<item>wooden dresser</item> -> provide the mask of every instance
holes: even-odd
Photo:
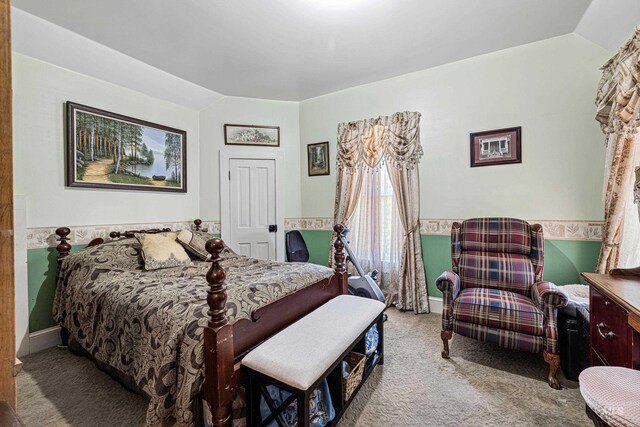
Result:
[[[590,354],[591,366],[621,366],[640,370],[640,269],[615,269],[608,275],[582,272],[582,276],[590,286]]]

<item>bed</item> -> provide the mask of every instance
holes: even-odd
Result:
[[[171,230],[140,230],[110,233],[111,240],[95,239],[82,250],[70,255],[69,228],[63,227],[56,230],[58,237],[58,278],[53,315],[61,327],[63,344],[77,347],[127,386],[145,393],[151,398],[146,420],[149,425],[157,425],[174,416],[179,425],[200,424],[203,419],[212,426],[232,425],[232,403],[241,383],[239,362],[247,351],[332,298],[347,291],[344,247],[340,240],[335,241],[335,270],[310,264],[282,263],[258,260],[237,255],[227,248],[221,239],[213,238],[207,242],[206,249],[213,256],[211,261],[194,261],[192,266],[149,271],[144,270],[134,233],[157,233]],[[201,222],[196,219],[194,227],[198,231]],[[336,224],[335,230],[340,233],[343,227]]]

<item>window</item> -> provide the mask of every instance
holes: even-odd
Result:
[[[362,172],[364,174],[360,198],[350,222],[350,236],[351,246],[366,274],[374,269],[380,272],[379,284],[383,290],[388,289],[391,282],[398,279],[402,246],[402,241],[404,234],[398,211],[397,205],[386,165],[382,165],[378,168]]]
[[[640,266],[640,216],[639,214],[640,202],[634,203],[634,193],[632,187],[626,197],[622,232],[619,250],[619,254],[618,267],[623,268],[630,268]],[[640,150],[635,150],[634,164],[636,169],[640,162]],[[636,178],[634,174],[632,181]]]

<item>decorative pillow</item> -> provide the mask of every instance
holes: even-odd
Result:
[[[204,261],[211,261],[211,255],[206,250],[205,246],[207,241],[215,237],[214,235],[203,231],[195,231],[184,229],[178,235],[178,242],[184,246],[186,250],[198,258]],[[224,255],[235,254],[232,250],[225,245],[224,249],[221,254]]]
[[[193,231],[186,229],[184,229],[179,232],[177,239],[180,244],[189,252],[198,258],[204,261],[208,261],[211,259],[211,255],[206,250],[205,245],[208,240],[214,237],[214,236],[208,233],[200,231]]]
[[[156,234],[136,233],[135,236],[140,243],[142,250],[142,254],[145,270],[152,270],[182,266],[187,266],[191,265],[191,259],[182,246],[176,242],[177,237],[176,233],[160,233]]]

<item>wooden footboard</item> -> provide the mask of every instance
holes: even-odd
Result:
[[[203,395],[205,404],[212,415],[212,423],[214,427],[232,426],[232,405],[235,389],[239,383],[234,377],[235,373],[234,362],[233,328],[226,317],[226,288],[224,284],[225,276],[223,269],[219,265],[220,253],[224,247],[222,239],[214,238],[207,242],[206,249],[212,256],[212,265],[206,277],[210,287],[207,300],[210,309],[208,313],[211,318],[205,330],[205,372],[206,376]],[[347,294],[346,256],[344,250],[344,245],[338,237],[334,243],[335,253],[335,277],[330,281],[337,280],[340,293]],[[339,224],[334,227],[334,231],[340,236],[345,228]]]

